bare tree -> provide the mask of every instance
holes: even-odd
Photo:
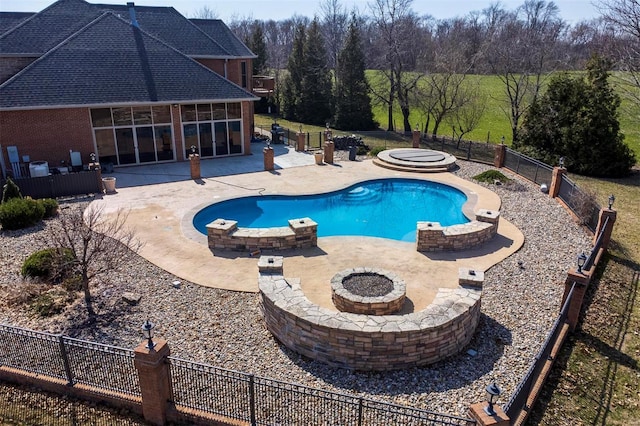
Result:
[[[193,18],[200,19],[218,19],[218,14],[215,10],[210,8],[206,5],[203,6],[203,7],[197,10],[194,14]]]
[[[118,268],[124,259],[138,251],[141,245],[134,235],[133,231],[127,228],[125,224],[128,215],[120,209],[113,218],[105,218],[103,207],[92,204],[84,211],[80,206],[72,206],[61,210],[58,218],[48,231],[48,238],[53,247],[70,250],[73,265],[80,277],[86,305],[89,315],[95,315],[91,299],[90,285],[93,280]]]
[[[348,28],[348,17],[344,7],[341,5],[340,0],[321,0],[320,5],[324,40],[330,69],[337,69],[338,56],[341,50]]]
[[[480,95],[480,91],[477,84],[474,86],[467,86],[463,88],[459,97],[459,105],[454,109],[453,113],[448,116],[446,120],[453,130],[454,137],[457,138],[457,147],[459,148],[460,143],[465,134],[467,134],[474,130],[479,124],[486,110],[486,100]]]
[[[617,75],[618,82],[625,92],[625,96],[640,107],[640,0],[603,0],[600,5],[600,9],[603,13],[604,19],[621,33],[622,43],[619,49],[619,61],[618,66],[623,73]]]

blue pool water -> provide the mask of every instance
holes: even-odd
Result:
[[[318,223],[318,236],[366,236],[379,237],[403,241],[416,241],[416,222],[421,221],[434,221],[446,226],[468,222],[461,209],[467,199],[464,193],[452,187],[437,183],[412,179],[394,179],[367,180],[342,190],[323,194],[292,196],[273,195],[244,197],[220,202],[208,206],[198,212],[193,219],[193,224],[198,231],[206,235],[206,225],[219,218],[238,221],[238,227],[264,228],[288,226],[288,219],[308,217]]]

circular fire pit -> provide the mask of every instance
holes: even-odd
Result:
[[[398,312],[403,306],[406,293],[406,285],[398,276],[390,272],[374,268],[353,268],[338,273],[331,279],[332,299],[334,304],[338,310],[357,314],[376,315],[386,315]]]

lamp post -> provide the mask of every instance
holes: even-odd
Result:
[[[611,210],[613,205],[615,201],[615,196],[612,194],[611,194],[608,199],[608,209]]]
[[[587,258],[587,257],[584,252],[578,256],[577,261],[578,268],[577,272],[579,273],[583,273],[582,269],[586,262]]]
[[[498,398],[501,393],[501,389],[497,386],[495,382],[486,387],[487,397],[487,401],[488,403],[484,410],[487,415],[495,417],[496,413],[493,407],[496,402],[497,402]]]
[[[147,344],[146,348],[150,350],[154,349],[154,348],[156,344],[152,341],[153,335],[153,329],[155,328],[154,324],[147,319],[143,325],[142,328],[143,332],[143,336],[147,339]]]

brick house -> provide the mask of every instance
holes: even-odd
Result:
[[[203,158],[250,154],[253,119],[253,103],[257,98],[252,93],[252,59],[256,56],[219,20],[189,20],[170,7],[150,7],[91,4],[83,0],[59,0],[40,12],[32,14],[0,13],[0,147],[3,167],[8,174],[15,174],[15,161],[47,161],[51,168],[70,163],[72,151],[80,154],[83,164],[90,162],[90,153],[95,153],[100,163],[121,166],[186,160],[193,145]]]

